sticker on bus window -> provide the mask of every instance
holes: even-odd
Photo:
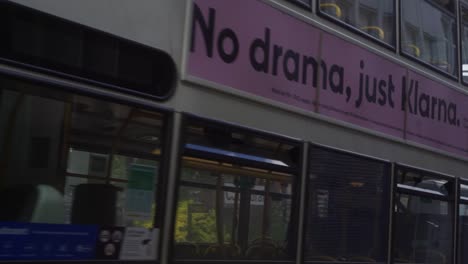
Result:
[[[73,225],[32,223],[0,222],[0,261],[7,260],[86,260],[95,258],[95,249],[97,233],[97,226],[91,225]]]

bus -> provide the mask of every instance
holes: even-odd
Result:
[[[0,263],[158,263],[162,264],[245,263],[311,264],[316,263],[369,263],[468,264],[468,0],[243,0],[231,1],[209,0],[99,0],[61,1],[0,0],[0,199]]]

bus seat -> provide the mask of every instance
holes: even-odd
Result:
[[[365,31],[371,35],[376,36],[380,39],[383,40],[384,40],[385,36],[385,32],[384,31],[381,27],[377,26],[363,26],[365,27],[361,27],[361,30]],[[376,34],[373,34],[374,33]]]
[[[75,187],[73,197],[71,217],[71,222],[74,224],[94,224],[112,226],[116,225],[117,207],[117,196],[118,188],[109,184],[80,184]]]
[[[435,60],[431,61],[431,64],[437,67],[446,71],[449,71],[450,67],[449,68],[450,64],[447,62],[449,61],[441,60]]]
[[[268,259],[275,258],[277,255],[277,248],[276,246],[271,244],[266,244],[259,243],[249,246],[246,252],[246,257],[250,259]]]
[[[330,256],[322,255],[319,255],[315,256],[311,256],[307,257],[306,261],[325,261],[335,262],[339,261],[335,258]]]
[[[320,6],[320,10],[328,14],[332,14],[336,17],[341,19],[342,15],[342,11],[339,5],[338,5],[334,3],[321,3]]]
[[[229,257],[227,258],[233,257],[237,257],[241,255],[241,250],[239,246],[237,245],[222,245],[216,244],[210,246],[205,250],[204,255],[207,258],[215,258],[219,259],[220,258],[224,258]]]
[[[347,257],[347,261],[358,262],[366,262],[373,263],[377,261],[369,257],[365,256],[353,256],[348,258]]]
[[[65,211],[63,195],[56,189],[49,185],[18,184],[8,187],[0,192],[0,215],[0,221],[12,221],[25,222],[42,223],[65,224]]]
[[[37,201],[34,208],[31,218],[31,222],[42,223],[46,223],[65,224],[65,212],[64,199],[62,194],[57,190],[53,187],[49,185],[36,185],[37,195]]]
[[[427,249],[423,249],[419,250],[415,250],[415,261],[419,262],[423,262],[427,264],[447,264],[447,259],[445,255],[439,251]]]
[[[186,243],[176,243],[174,247],[174,256],[177,258],[191,258],[198,257],[199,255],[199,250],[197,245],[193,243],[184,242]]]

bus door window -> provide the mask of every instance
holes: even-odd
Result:
[[[179,185],[174,235],[174,258],[179,259],[211,259],[226,260],[235,259],[284,260],[293,259],[295,255],[294,242],[295,244],[294,227],[291,217],[294,198],[294,192],[298,170],[298,157],[296,153],[300,145],[293,141],[269,139],[267,135],[260,135],[222,124],[213,124],[194,118],[188,117],[189,123],[185,130],[186,134]]]
[[[340,151],[312,145],[309,156],[308,191],[308,204],[306,208],[306,222],[304,256],[305,261],[326,261],[373,262],[386,263],[387,259],[389,216],[388,206],[390,205],[390,164],[385,162]]]
[[[452,259],[453,243],[453,209],[454,181],[449,177],[444,177],[433,173],[405,167],[398,165],[395,170],[396,187],[394,211],[395,227],[395,231],[393,257],[395,263],[405,262],[418,263],[451,263]]]

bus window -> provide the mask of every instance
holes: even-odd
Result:
[[[414,263],[452,263],[453,235],[453,197],[454,189],[453,180],[448,177],[443,177],[434,173],[427,172],[401,166],[397,166],[395,171],[397,184],[394,209],[395,228],[395,232],[393,256],[395,263],[409,262]]]
[[[0,228],[45,228],[48,234],[38,239],[53,243],[45,249],[35,241],[29,243],[30,257],[11,255],[12,259],[110,259],[119,259],[119,248],[123,242],[123,235],[128,228],[140,231],[148,236],[150,248],[142,258],[156,259],[157,232],[160,227],[157,193],[166,118],[164,113],[93,98],[21,81],[2,78],[0,80],[1,91],[0,96],[0,209]],[[102,245],[107,251],[95,245],[99,232],[113,236],[111,242],[113,246]],[[61,239],[69,240],[68,245],[57,251],[55,244]],[[66,255],[71,246],[81,248]],[[72,235],[80,232],[88,234],[80,238]],[[54,237],[53,233],[66,233],[61,237]],[[50,253],[46,256],[40,255],[43,249]],[[8,238],[0,236],[0,241]]]
[[[387,255],[389,216],[388,207],[390,203],[390,164],[384,162],[339,151],[316,146],[312,146],[309,159],[308,196],[308,200],[304,253],[305,261],[332,261],[371,262],[386,263]]]
[[[390,0],[372,1],[374,0],[320,0],[319,5],[319,11],[327,17],[344,23],[367,35],[393,46],[395,45],[395,6],[394,1]]]
[[[461,24],[461,43],[462,47],[461,52],[461,56],[462,62],[461,60],[462,68],[462,74],[463,82],[468,85],[468,1],[460,1],[460,10],[461,14],[460,18]]]
[[[223,124],[215,124],[190,117],[185,129],[186,137],[181,165],[174,235],[174,258],[179,259],[207,259],[228,260],[232,259],[283,260],[295,259],[295,225],[292,218],[299,156],[298,143],[257,134]]]
[[[468,184],[460,184],[459,211],[459,243],[458,247],[459,251],[459,263],[468,263],[468,251],[464,249],[466,249],[468,245]]]
[[[431,65],[440,70],[451,75],[456,75],[457,71],[457,60],[456,41],[457,37],[456,30],[456,21],[454,1],[437,1],[415,0],[413,1],[400,1],[402,13],[401,22],[401,45],[403,53],[411,56]]]

